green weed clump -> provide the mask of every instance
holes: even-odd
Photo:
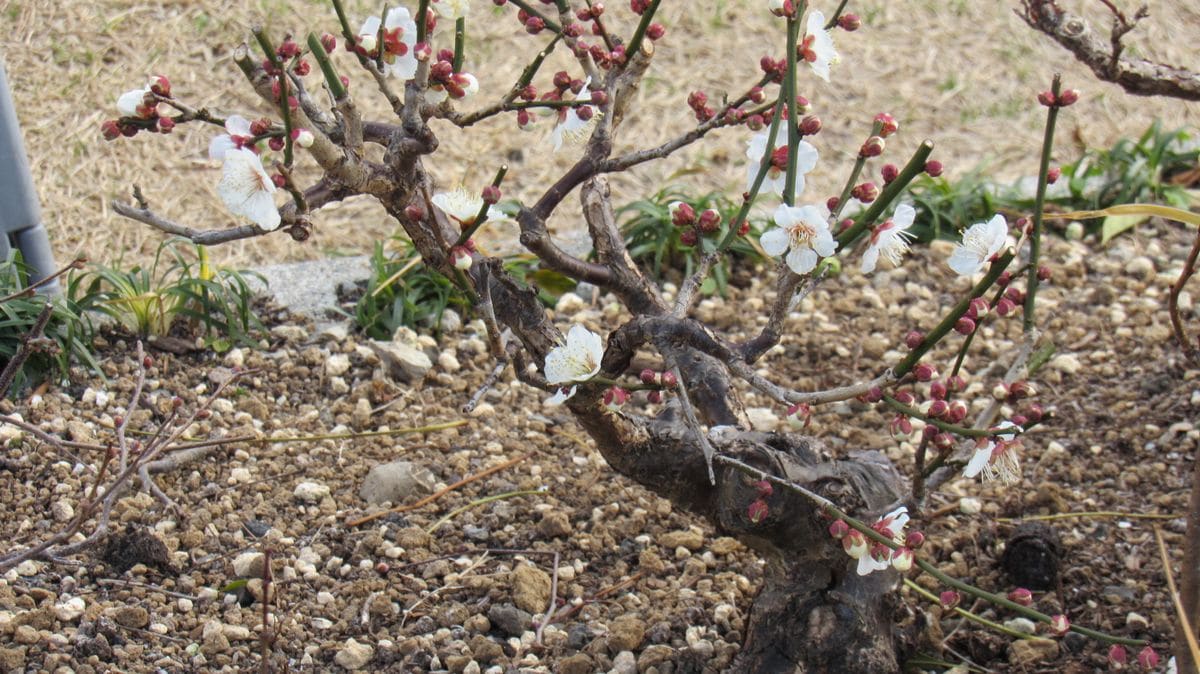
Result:
[[[83,318],[77,305],[67,299],[34,293],[29,287],[28,274],[17,252],[13,258],[0,262],[0,371],[7,366],[22,344],[47,305],[51,305],[51,314],[40,338],[29,342],[30,356],[14,374],[9,391],[0,391],[0,395],[14,395],[44,382],[61,382],[68,379],[72,362],[76,362],[98,372],[99,368],[91,349],[94,334],[88,321]]]
[[[120,263],[91,265],[83,274],[70,278],[67,296],[82,309],[98,311],[111,317],[123,328],[141,338],[165,336],[179,329],[189,336],[201,336],[207,348],[221,353],[237,345],[256,347],[263,326],[253,308],[253,292],[247,279],[256,278],[265,285],[266,279],[255,272],[212,267],[205,247],[179,239],[169,239],[161,244],[150,266],[136,265],[128,269],[121,268]]]

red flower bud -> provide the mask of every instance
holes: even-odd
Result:
[[[108,141],[114,140],[122,135],[121,128],[116,120],[105,120],[100,127],[103,138]]]
[[[966,316],[961,316],[956,322],[954,328],[956,332],[965,336],[971,334],[976,329],[976,324],[974,320]]]
[[[924,342],[924,336],[922,332],[915,330],[910,330],[905,336],[904,340],[906,345],[910,350],[918,348]]]
[[[1052,91],[1047,90],[1038,94],[1037,99],[1040,104],[1047,107],[1053,107],[1056,103],[1056,98]]]
[[[801,133],[807,136],[816,135],[822,128],[822,123],[819,117],[815,115],[806,115],[801,121],[799,127]]]
[[[719,213],[712,209],[707,209],[700,214],[698,221],[698,225],[702,233],[713,233],[719,230],[721,221]]]
[[[829,527],[829,532],[832,538],[836,540],[841,540],[849,533],[850,529],[849,525],[842,519],[837,519]]]
[[[287,184],[287,179],[283,175],[279,174],[272,174],[271,177],[272,183],[278,188],[282,188]]]
[[[767,480],[761,480],[754,483],[754,486],[760,497],[765,498],[769,497],[773,495],[774,488],[771,482]]]
[[[661,391],[657,390],[652,390],[647,395],[647,401],[652,404],[660,404],[663,400],[663,395]]]
[[[665,27],[659,23],[652,23],[647,27],[645,35],[648,39],[655,41],[663,37],[666,31]]]
[[[1070,106],[1079,100],[1079,94],[1078,90],[1072,89],[1068,89],[1061,92],[1058,97],[1058,105],[1063,107]]]
[[[943,171],[943,166],[941,162],[936,160],[931,160],[926,162],[924,169],[927,174],[931,177],[937,177],[941,175]]]
[[[169,81],[165,76],[157,75],[151,78],[150,89],[154,94],[165,98],[169,98],[171,94],[171,86]]]
[[[1022,606],[1030,606],[1033,601],[1032,593],[1027,589],[1019,586],[1008,593],[1008,599],[1013,602]]]
[[[661,382],[664,387],[669,388],[676,388],[678,381],[673,371],[668,370],[661,373]]]
[[[928,364],[922,363],[915,366],[912,371],[917,380],[923,382],[927,382],[935,378],[938,374],[936,368]]]
[[[832,196],[827,199],[826,204],[827,209],[831,212],[835,211],[840,203],[840,198],[837,196]]]
[[[1069,631],[1070,625],[1069,619],[1063,614],[1057,614],[1051,617],[1050,628],[1052,632],[1059,636],[1065,635]]]
[[[499,187],[495,185],[487,185],[482,192],[482,198],[485,203],[490,205],[498,203],[501,198],[502,193]]]
[[[879,191],[876,185],[872,182],[864,182],[854,187],[850,193],[853,197],[864,203],[871,203],[878,197]]]
[[[419,222],[425,219],[425,209],[420,205],[415,203],[411,203],[405,207],[404,212],[407,219],[412,222]]]
[[[1049,281],[1052,276],[1052,271],[1049,267],[1045,266],[1039,266],[1037,273],[1037,277],[1039,281],[1044,282]]]
[[[851,13],[847,13],[838,17],[837,23],[839,27],[848,32],[853,32],[859,29],[862,25],[862,21],[858,15]]]
[[[682,245],[689,246],[694,246],[698,241],[698,235],[696,229],[687,229],[680,233],[680,241]]]
[[[535,35],[541,32],[545,27],[545,21],[539,17],[533,16],[525,21],[525,29],[527,33]]]
[[[904,546],[914,550],[921,548],[926,540],[926,536],[920,531],[911,531],[906,535]]]
[[[886,184],[890,183],[898,177],[899,171],[898,167],[893,164],[885,164],[880,170],[882,181]]]
[[[336,37],[329,33],[323,33],[320,38],[320,42],[326,53],[331,53],[336,49],[337,43]]]
[[[658,375],[653,369],[645,368],[640,373],[639,377],[642,383],[648,385],[654,385],[658,380]]]
[[[285,38],[283,42],[277,47],[276,52],[281,59],[289,59],[298,55],[300,51],[298,44],[290,38]]]
[[[1118,669],[1123,668],[1128,662],[1128,655],[1125,647],[1119,644],[1113,644],[1108,651],[1107,658],[1109,663],[1113,668]]]
[[[747,515],[750,521],[755,524],[761,523],[769,514],[769,508],[765,501],[760,499],[752,502],[749,506],[747,511]]]
[[[1004,297],[997,302],[996,309],[997,316],[1005,317],[1015,312],[1017,308],[1016,304],[1008,298]]]
[[[945,382],[938,380],[931,382],[930,389],[930,397],[936,400],[945,400],[947,393],[947,386]]]
[[[860,157],[875,157],[881,155],[885,147],[885,143],[882,137],[878,136],[871,136],[861,147],[859,153]]]
[[[1053,167],[1048,170],[1047,175],[1047,180],[1048,184],[1052,184],[1056,183],[1061,176],[1061,167]]]
[[[951,609],[957,606],[961,599],[959,593],[953,590],[947,590],[940,593],[939,597],[939,601],[943,609]]]
[[[880,125],[880,136],[886,137],[894,133],[898,130],[898,123],[890,113],[878,113],[875,118],[874,121]]]
[[[280,151],[284,149],[285,144],[285,140],[281,137],[271,137],[268,141],[268,146],[271,150],[276,151]]]

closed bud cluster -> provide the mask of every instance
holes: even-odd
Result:
[[[861,18],[857,14],[847,13],[838,17],[837,24],[839,27],[848,32],[853,32],[859,29],[862,24]]]
[[[717,232],[720,228],[721,220],[719,213],[712,209],[707,209],[700,214],[698,221],[698,225],[702,233],[709,234]]]
[[[868,181],[855,186],[851,191],[851,195],[855,198],[864,203],[871,203],[878,197],[879,191],[876,185],[872,182]]]

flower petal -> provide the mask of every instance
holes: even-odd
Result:
[[[963,475],[968,478],[973,478],[977,476],[990,461],[994,444],[990,442],[978,449],[977,449],[970,460],[964,468]]]
[[[231,115],[226,119],[225,126],[226,130],[230,135],[253,136],[251,129],[251,123],[245,118],[239,115]]]
[[[574,396],[578,387],[573,385],[568,388],[566,387],[561,387],[555,392],[556,393],[543,403],[548,406],[556,406],[560,405],[570,398]]]
[[[916,211],[910,204],[901,204],[895,209],[892,220],[897,230],[906,230],[914,223]]]
[[[759,243],[767,254],[771,256],[778,256],[786,252],[790,242],[790,238],[786,230],[780,227],[776,227],[762,234],[760,237]]]
[[[861,265],[861,270],[863,274],[869,274],[873,272],[876,266],[879,256],[879,248],[875,245],[870,245],[863,253]]]
[[[806,247],[792,249],[786,257],[786,262],[791,270],[798,274],[804,274],[812,271],[816,266],[818,259],[817,253],[813,249]]]
[[[231,213],[251,220],[267,231],[275,230],[280,224],[280,216],[272,197],[276,189],[274,184],[263,168],[260,159],[250,150],[242,148],[226,152],[224,161],[222,178],[218,186],[218,193]]]
[[[143,104],[144,98],[149,89],[138,89],[128,91],[120,95],[116,104],[118,110],[122,116],[137,116],[137,108]]]
[[[965,246],[959,245],[954,250],[948,260],[948,264],[952,270],[962,276],[972,276],[980,271],[983,262],[979,255]]]
[[[209,150],[209,155],[210,159],[219,160],[223,160],[228,152],[237,149],[236,145],[228,134],[222,134],[215,137],[210,141]]]

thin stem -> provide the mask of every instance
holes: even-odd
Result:
[[[843,11],[848,3],[848,0],[841,0],[838,6],[832,14],[830,15],[831,17],[824,27],[824,30],[830,30],[838,25],[838,21]]]
[[[1038,276],[1043,220],[1043,208],[1048,179],[1050,157],[1053,147],[1053,141],[1056,122],[1060,108],[1057,104],[1048,106],[1048,110],[1038,178],[1038,183],[1033,212],[1032,233],[1030,237],[1030,257],[1024,308],[1023,327],[1024,332],[1029,333],[1035,326],[1035,304],[1039,281]],[[1057,102],[1061,87],[1061,74],[1056,73],[1053,78],[1051,90]]]
[[[1014,638],[1032,640],[1051,641],[1045,638],[1011,629],[1001,624],[991,621],[960,607],[954,607],[953,611],[967,619],[988,628]],[[940,605],[941,600],[931,592],[908,578],[903,578],[904,585],[931,602]]]
[[[626,50],[627,57],[631,58],[639,52],[646,31],[659,7],[661,0],[651,0],[650,4],[641,16],[641,19],[630,41]]]
[[[838,250],[843,251],[868,227],[879,217],[886,208],[908,185],[918,174],[924,171],[925,164],[933,149],[933,141],[926,140],[918,148],[908,162],[901,170],[896,179],[884,187],[879,196],[865,212],[858,216],[853,226],[848,229],[837,237]]]
[[[539,18],[542,20],[546,28],[555,32],[561,34],[562,30],[561,26],[523,0],[510,0],[512,4],[523,10],[531,16]]]
[[[306,39],[311,54],[317,62],[321,70],[327,85],[336,102],[345,98],[346,90],[319,38],[314,33],[310,32]]]
[[[513,491],[490,496],[473,501],[450,512],[426,529],[426,533],[431,534],[439,527],[463,512],[478,506],[499,500],[528,495],[545,494],[547,490],[543,488],[532,490],[525,490]]]
[[[465,17],[460,17],[456,18],[454,40],[454,48],[453,71],[457,73],[461,72],[464,60],[465,34]]]
[[[799,28],[799,16],[803,14],[805,2],[801,2],[794,13],[787,18],[787,34],[786,45],[787,69],[783,97],[787,102],[787,144],[788,150],[784,189],[782,197],[785,204],[789,206],[795,206],[795,193],[797,178],[797,155],[800,138],[798,131],[796,98],[797,98],[796,80],[797,74],[797,48]]]
[[[419,0],[418,7],[415,17],[415,21],[417,28],[416,43],[422,43],[427,41],[428,13],[428,4],[429,0]],[[380,39],[379,44],[380,55],[383,53],[384,45]],[[385,16],[381,17],[381,21],[386,19],[386,13]]]
[[[725,234],[718,246],[717,251],[721,252],[727,250],[737,236],[737,231],[741,223],[746,219],[771,166],[773,149],[777,138],[785,97],[781,94],[775,104],[771,123],[768,128],[766,144],[764,150],[759,169],[749,190],[744,198],[743,203],[736,216],[730,220]]]
[[[279,106],[284,125],[284,166],[291,168],[293,161],[293,147],[292,130],[293,130],[289,100],[289,82],[286,76],[285,64],[281,61],[263,27],[259,26],[251,31],[276,73],[275,77],[279,84]]]
[[[971,300],[982,295],[988,288],[992,286],[1000,275],[1014,259],[1014,254],[1010,249],[992,263],[991,267],[983,279],[972,288],[971,292],[959,301],[930,333],[926,335],[920,345],[911,351],[907,357],[894,369],[895,376],[900,377],[906,374],[919,362],[920,358],[953,329],[956,322],[968,309]]]

